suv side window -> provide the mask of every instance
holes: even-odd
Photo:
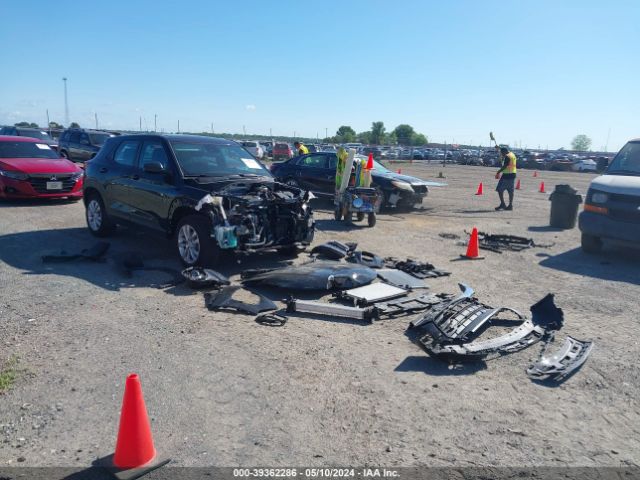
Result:
[[[154,162],[159,163],[165,168],[170,169],[170,167],[167,155],[163,145],[160,141],[146,141],[143,146],[139,168],[143,171],[145,164]]]
[[[137,153],[140,146],[141,141],[131,140],[123,141],[120,145],[116,150],[113,158],[114,162],[122,166],[131,167],[135,166],[136,162]]]
[[[328,160],[328,168],[334,170],[336,170],[337,166],[337,163],[338,159],[336,154],[327,154]]]
[[[312,154],[302,157],[298,162],[298,166],[309,168],[326,168],[326,156],[323,154]]]
[[[90,145],[91,143],[89,137],[87,133],[82,133],[80,139],[80,144],[85,145]]]
[[[72,143],[79,143],[80,141],[80,132],[71,132],[69,142]]]
[[[70,132],[66,131],[61,135],[59,142],[66,142],[68,141],[70,136]]]

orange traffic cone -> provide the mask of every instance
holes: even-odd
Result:
[[[543,180],[540,184],[539,189],[539,193],[546,193],[545,189],[545,185]]]
[[[516,183],[516,187],[514,187],[518,190],[522,189],[521,188],[521,182],[519,178]]]
[[[399,174],[403,173],[402,172],[400,168],[397,170],[398,175]]]
[[[534,171],[533,176],[534,178],[538,176],[538,175],[537,171]]]
[[[467,250],[465,255],[461,255],[462,258],[469,259],[483,259],[484,257],[479,257],[479,246],[478,231],[476,227],[474,227],[471,234],[468,245]]]
[[[374,163],[373,154],[371,153],[369,153],[368,160],[366,165],[366,169],[368,170],[372,170],[374,167]]]
[[[483,184],[481,181],[478,186],[477,191],[475,195],[483,195]]]
[[[113,462],[115,476],[121,479],[136,478],[169,462],[170,459],[158,460],[152,437],[149,421],[138,374],[130,374],[126,380],[118,434]]]

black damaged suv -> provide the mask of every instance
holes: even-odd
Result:
[[[176,249],[184,265],[214,265],[224,251],[253,252],[266,249],[276,249],[290,253],[297,252],[298,246],[310,244],[313,239],[315,226],[308,192],[275,182],[270,173],[249,153],[234,141],[189,135],[128,135],[109,138],[96,156],[87,164],[84,185],[87,227],[95,236],[108,236],[118,223],[151,229],[175,238]]]

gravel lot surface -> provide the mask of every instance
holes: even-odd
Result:
[[[431,180],[444,171],[448,187],[433,188],[422,210],[381,214],[374,229],[335,223],[328,203],[316,204],[318,227],[315,244],[332,239],[359,242],[360,247],[383,256],[412,257],[451,271],[453,276],[428,281],[432,292],[457,292],[456,282],[463,281],[474,287],[480,300],[492,306],[508,306],[527,313],[530,306],[551,291],[565,314],[565,325],[555,338],[557,343],[567,335],[595,341],[594,351],[582,370],[555,389],[531,382],[524,369],[538,356],[540,345],[498,359],[454,368],[429,356],[405,336],[409,317],[363,325],[356,322],[291,317],[284,328],[260,327],[250,315],[208,312],[201,294],[183,285],[163,290],[153,286],[170,278],[161,272],[136,272],[127,280],[118,269],[118,260],[132,251],[148,264],[179,268],[171,241],[120,228],[103,263],[42,264],[40,255],[89,247],[95,242],[85,226],[83,203],[0,202],[0,362],[17,355],[18,377],[13,387],[0,397],[0,466],[89,466],[94,459],[113,453],[125,377],[131,371],[140,375],[157,448],[171,457],[175,465],[198,466],[272,465],[591,466],[623,466],[640,464],[638,305],[640,294],[640,253],[609,245],[601,256],[582,254],[578,229],[560,231],[548,228],[550,201],[537,188],[542,179],[549,193],[556,184],[568,183],[584,194],[593,175],[556,172],[519,171],[522,184],[512,212],[496,212],[494,168],[400,164],[403,172]],[[465,246],[439,236],[440,232],[462,235],[476,225],[482,231],[526,236],[554,246],[504,254],[486,252],[484,261],[457,261]],[[237,280],[242,269],[283,264],[285,260],[274,253],[225,262],[218,270]],[[284,298],[287,292],[261,290],[275,300]],[[474,196],[479,181],[484,182],[484,196]]]

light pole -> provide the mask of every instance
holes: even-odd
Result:
[[[154,132],[157,132],[157,114],[154,114]]]
[[[64,77],[62,79],[64,83],[64,93],[65,113],[65,122],[68,128],[69,126],[69,111],[68,107],[67,86],[67,79],[68,78]]]

